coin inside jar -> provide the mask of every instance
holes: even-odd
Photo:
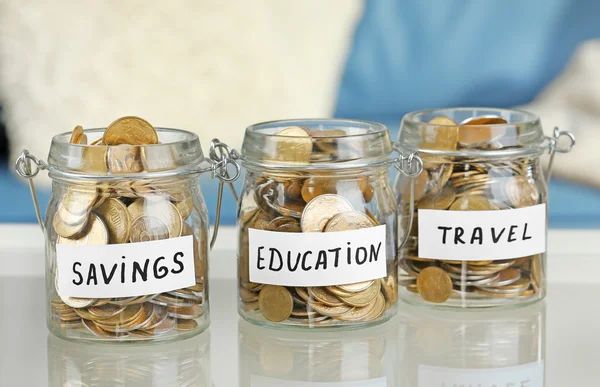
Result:
[[[331,232],[353,230],[372,227],[376,225],[369,216],[365,214],[358,211],[346,211],[338,214],[334,216],[326,223],[325,232]]]
[[[305,205],[301,220],[301,227],[303,232],[323,232],[327,223],[333,216],[346,211],[352,211],[353,209],[352,205],[343,197],[339,195],[327,194],[318,196]]]

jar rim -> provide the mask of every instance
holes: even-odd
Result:
[[[118,145],[94,145],[70,143],[71,131],[55,135],[52,140],[48,157],[47,167],[51,178],[84,179],[101,179],[154,178],[169,177],[185,174],[201,173],[209,169],[200,144],[199,138],[195,133],[180,129],[155,127],[159,140],[159,144],[130,145],[126,144]],[[101,139],[106,128],[93,128],[83,130],[90,143],[96,140]],[[134,163],[135,167],[130,168],[126,163]]]
[[[334,169],[357,168],[387,164],[394,160],[391,156],[393,149],[388,130],[385,125],[374,122],[350,119],[330,118],[310,118],[306,119],[293,119],[277,120],[258,123],[246,127],[241,153],[241,161],[248,166],[262,168],[276,168],[290,170]],[[301,128],[305,133],[289,135],[282,135],[278,132],[291,127]]]
[[[406,150],[417,151],[424,154],[464,157],[515,157],[528,154],[541,154],[547,149],[549,144],[548,139],[543,132],[540,118],[535,114],[519,109],[484,107],[450,107],[444,108],[426,109],[408,113],[403,117],[398,136],[398,147]],[[471,124],[466,121],[477,117],[482,118],[502,118],[507,123]],[[432,118],[444,116],[455,122],[431,123]],[[452,137],[457,142],[453,145],[439,146],[440,138],[447,140]]]

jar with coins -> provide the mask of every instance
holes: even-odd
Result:
[[[72,132],[54,136],[46,163],[24,150],[16,165],[17,172],[29,181],[37,215],[45,235],[46,255],[47,325],[51,332],[64,338],[88,341],[158,341],[185,338],[201,332],[209,325],[208,290],[208,252],[218,229],[219,199],[213,240],[208,237],[209,222],[207,209],[200,190],[199,175],[208,172],[220,179],[219,196],[223,191],[223,184],[235,180],[240,173],[235,154],[217,140],[212,141],[210,159],[204,156],[197,135],[187,131],[154,127],[139,117],[122,117],[103,129],[84,130],[78,125]],[[52,193],[44,221],[39,211],[33,180],[40,170],[47,170],[52,182]]]
[[[387,128],[380,124],[347,120],[288,120],[257,124],[247,128],[240,157],[246,173],[238,210],[239,234],[238,267],[239,271],[239,313],[245,319],[256,324],[283,327],[319,328],[369,325],[387,320],[396,312],[397,292],[397,208],[388,172],[389,167],[405,158],[392,156],[393,150]]]
[[[555,129],[553,138],[544,135],[539,117],[525,111],[488,108],[452,108],[413,112],[403,117],[397,146],[401,152],[416,151],[423,162],[423,173],[411,180],[399,174],[395,187],[400,215],[414,211],[414,222],[401,222],[400,233],[408,238],[402,249],[399,267],[399,296],[410,303],[466,308],[473,307],[487,307],[527,303],[542,299],[546,292],[546,250],[548,201],[547,186],[555,153],[567,153],[576,141],[571,133]],[[548,169],[543,171],[541,157],[547,150],[550,155]]]

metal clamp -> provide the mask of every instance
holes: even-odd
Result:
[[[20,176],[27,179],[28,181],[37,219],[43,233],[45,233],[45,227],[42,218],[33,179],[39,172],[41,170],[47,169],[47,165],[41,160],[29,153],[28,149],[24,149],[15,163],[15,170]],[[32,161],[35,167],[32,170]]]
[[[569,131],[560,131],[558,127],[555,127],[553,131],[553,137],[545,136],[548,141],[548,145],[549,153],[550,157],[548,165],[548,169],[546,181],[547,185],[550,181],[552,168],[554,162],[554,158],[556,154],[556,152],[561,153],[569,153],[575,145],[576,141],[575,137],[573,133]],[[569,138],[569,145],[563,148],[558,147],[558,142],[560,138],[565,136]]]
[[[219,178],[218,194],[217,198],[215,219],[213,232],[210,243],[210,248],[212,249],[216,241],[219,229],[223,194],[223,187],[225,183],[229,184],[231,190],[235,200],[238,201],[238,196],[235,190],[233,183],[241,175],[241,169],[240,165],[237,161],[240,157],[238,153],[227,145],[221,142],[217,139],[213,139],[211,142],[209,155],[212,166],[212,178]],[[228,171],[229,164],[233,166],[235,170],[235,174],[231,177]]]
[[[423,172],[424,164],[416,151],[412,151],[408,156],[404,156],[398,148],[394,149],[399,153],[399,157],[396,160],[394,167],[406,176],[410,178],[410,198],[409,203],[410,213],[409,224],[402,241],[398,247],[398,251],[404,246],[408,239],[408,237],[412,228],[414,218],[415,196],[415,178]]]

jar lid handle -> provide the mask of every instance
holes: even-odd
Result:
[[[549,152],[550,157],[548,164],[547,173],[546,184],[550,183],[552,168],[556,152],[561,153],[569,153],[575,145],[576,141],[573,133],[569,131],[562,131],[556,126],[553,131],[553,137],[547,136]],[[569,138],[569,142],[567,146],[563,147],[559,147],[558,144],[560,138],[565,136]]]
[[[408,227],[403,237],[402,241],[398,246],[398,251],[405,245],[413,225],[415,201],[415,178],[423,172],[424,168],[424,164],[417,151],[413,151],[407,156],[404,155],[397,146],[393,146],[397,153],[398,152],[399,156],[396,160],[394,167],[403,174],[410,178],[410,199],[409,201],[410,215]]]
[[[46,163],[29,153],[28,149],[24,149],[18,158],[15,163],[15,170],[20,176],[27,179],[28,181],[37,219],[43,233],[45,233],[45,229],[40,210],[33,179],[39,172],[41,170],[47,169]],[[32,170],[32,161],[34,163],[34,167]]]
[[[241,168],[237,160],[240,158],[238,153],[235,149],[231,149],[229,146],[215,138],[211,142],[210,151],[209,155],[212,165],[212,178],[217,177],[219,180],[214,227],[210,243],[210,249],[212,249],[216,241],[219,229],[223,194],[223,187],[226,182],[229,185],[233,196],[236,202],[238,202],[238,196],[233,183],[241,175]],[[230,176],[228,170],[229,165],[233,166],[235,170],[234,176]]]

